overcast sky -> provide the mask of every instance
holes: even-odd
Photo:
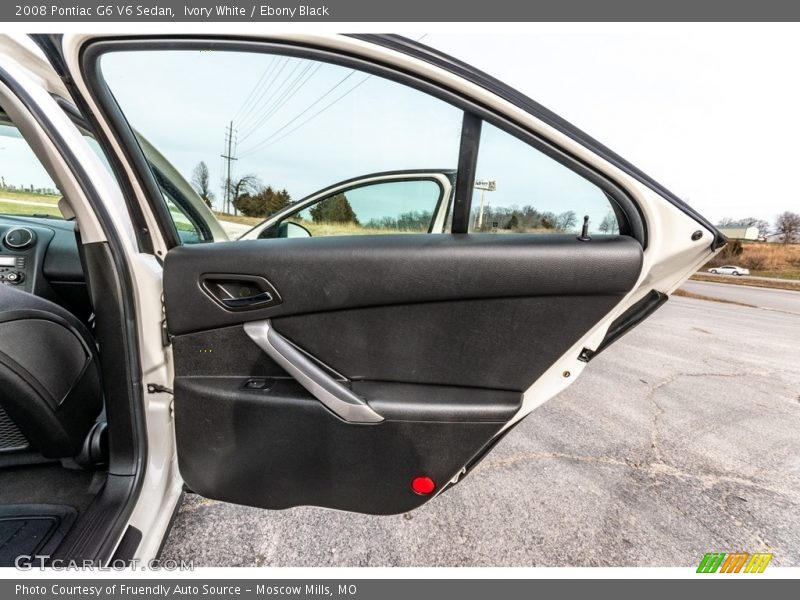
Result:
[[[537,33],[533,35],[506,35],[472,36],[429,34],[422,41],[486,71],[517,88],[615,150],[715,221],[721,218],[754,216],[773,222],[776,215],[785,210],[800,211],[800,187],[797,176],[800,157],[796,140],[800,139],[800,35],[796,26],[755,25],[708,28],[676,24],[666,33]]]
[[[645,33],[587,33],[588,29],[561,27],[558,33],[537,32],[531,35],[428,34],[423,41],[497,76],[558,113],[633,162],[716,222],[719,218],[755,216],[770,221],[782,210],[800,210],[795,174],[798,155],[795,140],[800,139],[800,79],[797,74],[800,39],[796,28],[756,25],[731,29],[675,26]],[[241,160],[234,165],[242,173],[269,165],[266,182],[288,187],[295,198],[340,179],[380,168],[454,167],[458,119],[448,108],[410,95],[397,95],[396,88],[373,78],[363,84],[354,76],[305,116],[310,115],[356,83],[360,87],[307,126],[284,138],[303,118],[275,136],[275,131],[301,109],[348,72],[327,66],[280,112],[271,115],[262,127],[240,142]],[[212,169],[212,184],[218,189],[225,124],[240,108],[266,64],[262,56],[238,73],[224,72],[224,63],[206,70],[207,78],[192,77],[183,58],[162,65],[139,58],[119,63],[112,85],[133,123],[188,177],[196,161],[204,158]],[[0,138],[0,169],[12,183],[46,185],[36,170],[15,159],[20,141]],[[336,137],[344,122],[362,122],[360,134],[369,150]],[[397,162],[397,151],[409,139],[422,139],[414,164]],[[381,121],[381,103],[391,97],[398,119]],[[211,63],[216,59],[208,54],[190,58]],[[372,107],[365,103],[368,98],[380,100]],[[259,111],[245,110],[253,121]],[[134,102],[146,93],[147,102]]]

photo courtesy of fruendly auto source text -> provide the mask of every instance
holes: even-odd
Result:
[[[376,1],[358,0],[10,0],[0,5],[0,598],[16,600],[322,600],[513,600],[555,596],[635,598],[796,597],[800,592],[800,190],[797,180],[800,130],[800,5],[788,2],[606,0]]]

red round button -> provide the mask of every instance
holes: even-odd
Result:
[[[434,481],[430,477],[424,476],[420,476],[413,479],[411,483],[411,488],[416,494],[423,495],[430,495],[434,491],[436,486]]]

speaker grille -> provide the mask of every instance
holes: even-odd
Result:
[[[28,441],[16,425],[10,418],[5,411],[0,405],[0,452],[8,451],[23,450],[29,447]]]

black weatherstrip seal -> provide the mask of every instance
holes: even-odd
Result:
[[[649,317],[668,300],[668,296],[656,290],[652,290],[611,323],[605,337],[595,350],[584,348],[579,355],[579,360],[587,363],[604,350]]]
[[[354,38],[399,52],[441,68],[489,91],[532,115],[576,141],[632,177],[649,187],[685,213],[700,223],[713,233],[712,249],[717,249],[727,244],[727,239],[716,227],[689,205],[662,185],[600,142],[532,99],[497,79],[455,58],[414,41],[395,34],[349,34]]]
[[[0,81],[9,88],[39,125],[59,152],[72,174],[90,202],[93,210],[104,231],[119,278],[123,300],[126,357],[132,373],[141,373],[137,337],[135,305],[131,274],[124,259],[123,247],[109,215],[91,182],[91,176],[83,167],[67,143],[51,125],[47,116],[30,96],[6,70],[0,67]],[[147,454],[147,433],[144,422],[142,393],[137,381],[128,381],[128,402],[131,413],[130,454],[132,476],[117,477],[126,480],[125,500],[121,509],[115,516],[98,554],[110,554],[132,511],[143,483]],[[103,500],[97,497],[95,503]]]

